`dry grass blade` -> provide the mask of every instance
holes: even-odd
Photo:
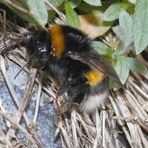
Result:
[[[148,81],[147,77],[148,75],[143,75],[131,74],[125,86],[120,90],[116,92],[112,92],[109,96],[110,101],[105,108],[106,110],[103,109],[97,110],[91,114],[87,113],[80,113],[75,109],[67,114],[65,113],[60,116],[60,120],[57,124],[58,129],[56,135],[56,136],[60,134],[61,139],[62,147],[69,148],[73,147],[80,148],[87,148],[94,147],[92,148],[105,147],[111,148],[118,147],[127,147],[136,148],[134,147],[142,148],[146,148],[148,144],[147,140],[148,138],[147,134],[148,130],[148,111],[147,107],[148,99],[148,86],[146,82]],[[33,121],[36,125],[38,122],[37,118],[39,111],[39,104],[42,91],[46,91],[46,93],[55,98],[55,92],[50,88],[42,88],[39,82],[36,77],[36,70],[33,70],[29,82],[29,84],[26,90],[26,93],[23,99],[21,106],[11,85],[11,82],[9,85],[9,78],[8,78],[5,66],[5,61],[4,57],[0,57],[1,61],[0,65],[7,84],[14,99],[18,103],[16,103],[19,108],[19,121],[24,113],[25,109],[30,101],[30,97],[34,86],[34,81],[37,82],[38,94],[36,102],[36,107],[34,115]],[[22,67],[26,62],[24,61],[25,55],[21,56],[21,52],[12,51],[11,54],[8,54],[8,58],[15,62]],[[30,130],[32,134],[28,133],[26,129],[22,129],[22,128],[18,121],[17,123],[9,122],[13,125],[18,126],[17,128],[24,132],[28,138],[32,137],[32,142],[36,143],[37,140],[39,144],[39,137],[37,137],[36,128],[34,133]],[[26,67],[23,69],[29,73],[29,71]],[[44,147],[42,143],[40,143],[41,147]],[[56,109],[56,102],[55,104],[54,104]],[[1,115],[5,117],[5,114]],[[9,145],[12,144],[8,142]],[[31,123],[30,121],[27,122]]]
[[[71,122],[72,126],[71,124],[72,128],[72,136],[74,140],[73,142],[74,144],[72,145],[76,148],[78,148],[79,144],[78,139],[76,127],[77,125],[76,121],[77,123],[76,118],[76,112],[74,109],[71,114],[71,120],[72,124]]]
[[[35,79],[37,71],[37,69],[31,69],[30,71],[29,82],[27,86],[26,92],[22,102],[19,108],[19,112],[20,112],[18,116],[19,116],[20,120],[19,118],[20,121],[22,115],[24,111],[28,105],[30,101],[32,93],[32,91]]]
[[[9,117],[11,116],[7,114],[2,112],[1,110],[0,113],[0,114],[10,122],[11,124],[19,129],[24,133],[25,133],[25,135],[29,138],[27,139],[31,139],[30,140],[34,145],[36,148],[38,147],[36,142],[32,137],[26,130],[24,127],[17,123],[16,124],[16,120],[11,117]]]
[[[33,120],[34,124],[35,123],[37,122],[37,118],[39,110],[39,107],[41,95],[42,88],[41,84],[39,84],[38,93],[36,104],[34,117]]]
[[[72,145],[67,132],[65,128],[64,129],[63,124],[64,123],[60,122],[58,123],[58,127],[61,131],[61,133],[67,146],[67,148],[71,148],[72,146]]]
[[[18,106],[19,106],[19,102],[16,95],[14,90],[11,84],[9,79],[8,78],[6,70],[4,58],[1,56],[0,57],[0,64],[2,73],[5,79],[7,85],[9,89],[10,93],[17,105]]]
[[[20,103],[15,93],[14,88],[13,88],[7,75],[5,64],[4,58],[1,56],[0,59],[1,63],[0,61],[1,70],[7,85],[11,95],[14,100],[14,101],[16,104],[17,108],[19,108],[20,104]],[[23,115],[27,125],[31,125],[29,124],[33,121],[29,121],[29,119],[26,114],[27,113],[23,112]],[[38,139],[40,139],[38,135],[37,137],[37,133],[34,132],[33,135],[34,133],[35,138],[38,143],[40,143],[42,142]],[[12,134],[10,136],[9,133],[13,133],[11,132],[15,133],[15,130],[17,129],[8,129],[10,130],[7,135],[11,137],[12,137]],[[15,135],[15,134],[13,134],[14,137]],[[18,117],[17,119],[19,120]],[[39,144],[41,145],[43,144]]]
[[[96,111],[96,139],[95,137],[93,148],[97,148],[97,146],[99,139],[99,129],[100,123],[99,125],[99,121],[98,117],[99,119],[99,114],[97,108]],[[101,136],[100,135],[100,137],[101,137]]]
[[[61,12],[59,12],[59,10],[53,6],[50,2],[46,0],[45,2],[47,3],[47,7],[48,6],[54,10],[59,16],[63,24],[67,21],[66,20],[65,15]]]
[[[124,133],[125,134],[128,141],[131,146],[131,138],[129,133],[125,126],[125,123],[123,122],[119,119],[117,119],[119,125],[121,126]],[[120,116],[120,115],[117,105],[112,97],[110,96],[109,98],[114,109],[116,115],[119,116]]]

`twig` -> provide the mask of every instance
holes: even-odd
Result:
[[[18,124],[20,120],[23,113],[30,102],[31,98],[32,91],[35,79],[36,73],[37,73],[37,69],[32,69],[30,70],[29,81],[27,87],[26,92],[24,96],[23,100],[20,106],[19,107],[18,122],[17,120]]]
[[[105,111],[103,109],[102,114],[102,146],[105,147],[105,117],[106,119],[105,115]]]
[[[72,128],[72,133],[74,141],[74,147],[77,148],[78,148],[79,144],[78,143],[77,135],[76,126],[77,125],[76,122],[76,112],[74,109],[71,114],[71,118]]]
[[[52,5],[48,0],[45,0],[46,4],[51,8],[58,14],[64,24],[66,21],[66,19],[63,13],[62,12],[58,12],[60,11]]]
[[[3,30],[6,31],[6,11],[2,9],[0,9],[1,12],[2,10],[3,16]]]
[[[5,4],[10,7],[10,6],[26,14],[30,15],[29,11],[17,5],[13,2],[9,0],[1,0],[1,2]]]
[[[24,133],[25,133],[25,134],[32,143],[33,143],[36,148],[38,147],[36,142],[32,137],[26,130],[26,129],[16,122],[16,120],[11,117],[9,117],[11,116],[7,114],[2,112],[1,110],[0,113],[4,118],[5,118],[13,125],[17,127],[19,129]]]
[[[63,126],[63,125],[62,121],[58,123],[58,127],[59,127],[62,133],[62,137],[63,136],[65,141],[68,148],[72,148],[72,143],[71,145],[69,137],[67,133],[67,132]]]
[[[94,141],[93,148],[97,148],[98,140],[99,142],[99,118],[98,120],[99,116],[98,109],[95,110],[96,122],[96,136]]]
[[[15,93],[14,89],[11,84],[6,71],[5,62],[4,58],[1,56],[0,57],[0,64],[1,70],[7,85],[10,93],[13,99],[17,106],[17,109],[19,107],[20,103]],[[24,118],[27,124],[29,124],[29,120],[26,114],[27,113],[22,114],[24,115]]]
[[[84,121],[81,116],[77,113],[78,120],[80,121],[86,133],[89,138],[89,139],[93,139],[93,138],[88,129],[85,122]]]
[[[133,82],[134,81],[129,80],[130,84],[138,91],[147,99],[148,99],[148,95],[141,89],[140,88],[140,87]]]
[[[130,145],[132,148],[131,139],[131,138],[128,131],[126,129],[122,121],[118,119],[118,122],[120,126],[121,126],[123,130]],[[116,104],[111,96],[109,96],[109,98],[114,109],[117,116],[120,116],[118,109],[116,105]]]
[[[38,92],[36,104],[34,117],[33,120],[34,124],[35,123],[37,122],[37,118],[39,109],[40,101],[42,88],[41,84],[39,84]]]
[[[20,103],[17,97],[13,87],[12,88],[12,84],[11,84],[6,71],[5,62],[3,57],[1,55],[0,58],[0,64],[1,70],[7,85],[13,100],[14,100],[14,101],[18,109],[20,105]],[[31,122],[30,122],[28,117],[27,116],[25,112],[23,112],[23,116],[25,120],[27,125],[30,125]],[[35,138],[38,143],[42,143],[38,135],[36,134],[38,133],[35,133],[33,134]]]

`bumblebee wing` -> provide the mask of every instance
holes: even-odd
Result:
[[[115,80],[119,81],[119,78],[113,67],[112,68],[111,64],[108,63],[101,55],[94,51],[95,52],[82,52],[84,53],[80,52],[82,53],[78,52],[80,53],[76,52],[72,53],[72,52],[67,55],[71,56],[69,57],[75,60],[77,60],[85,64],[86,64],[92,68],[92,69],[97,70],[101,72],[105,75],[114,79]]]

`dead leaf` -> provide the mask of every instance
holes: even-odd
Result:
[[[107,32],[110,28],[111,27],[111,23],[109,22],[110,23],[106,22],[103,22],[103,13],[98,11],[96,12],[95,12],[91,14],[80,15],[79,17],[80,23],[80,29],[84,32],[92,39],[97,38],[95,37],[101,36]]]

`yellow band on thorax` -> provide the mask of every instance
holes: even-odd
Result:
[[[55,51],[54,52],[54,56],[58,58],[59,58],[64,51],[65,47],[64,39],[64,35],[62,29],[60,25],[54,25],[50,28],[49,32],[50,32],[51,39],[51,43]]]
[[[101,82],[104,78],[104,77],[103,73],[99,72],[100,71],[91,70],[86,73],[86,77],[90,86],[94,86]]]

